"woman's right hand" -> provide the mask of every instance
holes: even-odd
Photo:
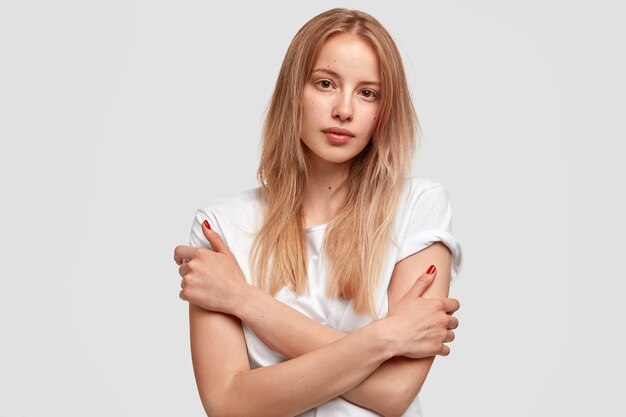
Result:
[[[458,328],[458,320],[452,314],[458,310],[460,306],[458,300],[450,298],[434,299],[426,299],[421,297],[434,280],[436,269],[431,274],[425,273],[419,277],[413,286],[388,314],[385,318],[381,320],[386,331],[386,338],[394,342],[396,352],[395,356],[404,356],[414,358],[432,357],[436,355],[447,356],[450,352],[450,348],[445,344],[453,341],[455,336],[452,330]]]
[[[208,227],[208,221],[202,225],[202,231],[213,249],[184,246],[176,246],[174,253],[174,260],[179,266],[179,274],[181,278],[181,290],[179,294],[180,298],[207,310],[229,314],[233,314],[236,307],[245,297],[245,293],[252,287],[247,284],[236,259],[219,235]]]

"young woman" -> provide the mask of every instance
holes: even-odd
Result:
[[[447,298],[450,282],[459,274],[462,250],[450,231],[451,213],[445,189],[435,180],[408,176],[419,127],[407,86],[400,56],[391,36],[372,16],[358,11],[334,9],[312,18],[295,36],[285,56],[264,125],[263,150],[258,174],[262,186],[231,197],[221,198],[198,210],[192,227],[190,246],[177,246],[174,254],[182,279],[180,297],[190,303],[190,328],[193,366],[202,403],[208,416],[421,416],[417,396],[436,355],[447,355],[458,321],[452,314],[459,308],[458,300]]]

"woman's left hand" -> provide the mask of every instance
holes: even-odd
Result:
[[[182,278],[181,285],[180,298],[208,310],[230,314],[238,303],[238,299],[248,286],[235,258],[218,234],[203,224],[202,231],[214,250],[185,246],[176,246],[174,253],[174,261],[180,266],[179,273]]]

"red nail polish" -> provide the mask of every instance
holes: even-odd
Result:
[[[435,270],[436,272],[436,267],[433,265],[431,265],[427,271],[427,274],[434,274]]]
[[[211,230],[211,228],[207,220],[204,220],[203,224],[210,230]]]

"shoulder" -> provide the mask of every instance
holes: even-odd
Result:
[[[210,247],[209,243],[205,239],[201,229],[201,224],[206,220],[214,231],[219,234],[226,243],[230,246],[229,240],[238,238],[241,234],[248,234],[253,232],[258,226],[262,220],[263,212],[260,196],[260,188],[256,187],[234,195],[219,197],[200,207],[196,211],[192,226],[190,242],[191,246],[199,246]]]
[[[446,230],[450,229],[452,210],[446,189],[439,181],[431,178],[413,176],[405,179],[403,192],[398,203],[396,222],[396,230],[398,238],[401,240],[401,236],[411,235],[426,230]]]
[[[396,263],[411,255],[421,251],[436,242],[441,242],[449,248],[453,258],[451,276],[453,282],[458,275],[461,265],[462,253],[460,243],[452,233],[452,209],[446,188],[438,181],[430,178],[416,177],[406,178],[404,199],[400,200],[395,232],[397,251]]]
[[[198,211],[207,214],[207,215],[237,217],[244,215],[249,215],[250,212],[255,212],[261,205],[259,189],[261,188],[257,187],[232,195],[219,197],[198,208]]]
[[[426,177],[413,176],[405,179],[402,196],[399,203],[412,207],[419,203],[435,203],[448,202],[448,193],[442,183],[434,179]]]

